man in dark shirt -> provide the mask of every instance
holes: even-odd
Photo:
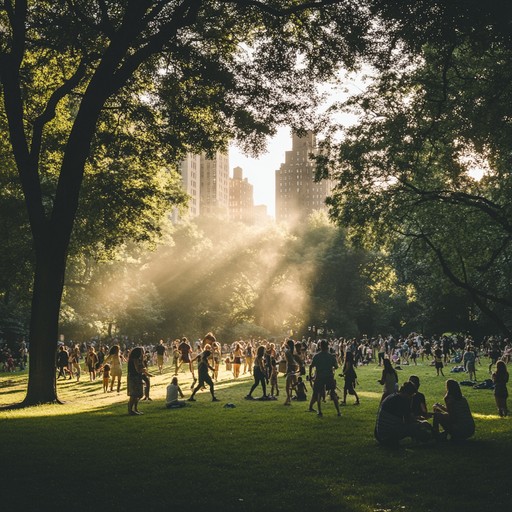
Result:
[[[411,412],[411,402],[412,398],[416,392],[416,388],[412,382],[405,382],[398,392],[390,395],[381,402],[379,409],[374,433],[377,440],[380,444],[393,446],[397,446],[400,440],[406,437],[416,438],[420,430],[420,423],[413,416]]]

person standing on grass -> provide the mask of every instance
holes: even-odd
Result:
[[[323,339],[320,342],[320,351],[315,354],[311,362],[309,369],[309,380],[312,381],[313,377],[313,369],[315,369],[315,373],[313,389],[313,395],[310,404],[310,411],[314,411],[313,405],[316,401],[318,410],[318,416],[323,416],[321,408],[322,398],[325,392],[329,391],[331,399],[334,403],[338,416],[341,416],[339,405],[339,399],[336,390],[336,382],[334,378],[334,371],[338,368],[338,364],[335,355],[330,353],[328,349],[329,348],[327,340]]]
[[[469,345],[467,345],[464,352],[463,357],[463,363],[465,371],[469,373],[469,380],[473,380],[476,381],[476,356],[475,351],[473,347]]]
[[[218,377],[220,365],[221,355],[221,344],[217,341],[213,341],[212,344],[211,351],[212,349],[212,355],[214,371],[213,377],[216,383],[218,381]]]
[[[110,391],[113,391],[115,381],[117,380],[117,392],[120,392],[122,372],[122,364],[125,360],[120,351],[120,345],[113,345],[110,350],[109,354],[105,360],[104,364],[110,364],[111,370],[111,380]]]
[[[236,380],[239,377],[243,354],[242,347],[240,343],[241,342],[236,342],[233,351],[233,362],[232,366],[233,370],[233,376]]]
[[[161,374],[163,370],[164,360],[166,353],[166,348],[164,344],[164,341],[161,339],[155,349],[157,361],[157,365],[159,373]]]
[[[90,381],[94,381],[96,378],[96,366],[98,362],[98,357],[93,346],[90,346],[87,353],[85,360],[86,365],[87,365],[90,377]]]
[[[249,400],[253,399],[252,394],[255,389],[261,384],[263,394],[262,398],[267,398],[266,385],[267,374],[266,372],[264,356],[265,356],[265,346],[260,345],[257,350],[256,358],[255,358],[253,371],[254,383],[251,388],[248,395],[245,398]]]
[[[192,386],[195,384],[196,380],[194,369],[191,356],[192,348],[187,338],[183,337],[180,344],[178,348],[180,352],[180,358],[182,363],[186,363],[189,367],[193,380]]]
[[[144,354],[144,349],[141,347],[135,347],[130,352],[128,362],[127,394],[130,398],[128,404],[128,415],[139,415],[144,414],[138,410],[138,405],[139,401],[143,396],[143,375],[145,371],[143,360]]]
[[[346,400],[347,394],[354,396],[356,400],[355,405],[359,405],[360,403],[358,395],[355,389],[357,380],[357,375],[355,369],[353,353],[348,351],[345,357],[345,362],[343,368],[342,375],[344,378],[344,384],[343,401],[341,402],[344,406],[346,404]]]
[[[284,405],[291,406],[292,392],[293,388],[296,384],[299,371],[300,360],[296,354],[294,354],[295,344],[293,339],[288,339],[286,343],[286,347],[284,353],[286,364],[286,399]]]
[[[208,384],[212,398],[212,402],[218,402],[219,400],[215,397],[214,390],[214,384],[209,374],[209,370],[214,371],[214,369],[209,363],[209,358],[211,355],[211,350],[205,350],[199,355],[198,372],[198,384],[193,390],[192,394],[188,401],[196,401],[194,397],[197,392],[198,391],[207,384]]]
[[[398,383],[398,375],[396,371],[393,367],[390,358],[384,358],[383,363],[383,367],[381,379],[377,381],[383,386],[383,393],[381,398],[381,402],[388,396],[396,392]]]
[[[73,373],[74,372],[77,379],[77,382],[79,382],[81,373],[80,364],[81,355],[80,352],[79,345],[75,345],[75,347],[73,348],[69,357],[69,361],[71,373]]]
[[[509,374],[505,363],[502,359],[496,362],[496,370],[492,377],[494,384],[494,395],[499,414],[502,417],[506,417],[508,414],[507,402],[508,394],[507,384],[509,379]]]
[[[442,349],[438,346],[436,347],[434,351],[434,358],[436,371],[436,375],[439,376],[439,375],[444,376],[443,369],[444,366],[443,361],[443,353]]]
[[[57,378],[58,379],[61,377],[66,378],[66,373],[69,374],[69,379],[73,378],[72,377],[71,373],[68,368],[69,364],[69,354],[66,347],[64,345],[60,345],[57,357],[57,367],[59,371]]]

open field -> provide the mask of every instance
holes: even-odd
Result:
[[[221,402],[212,404],[208,391],[199,392],[195,403],[181,410],[164,409],[165,387],[173,376],[170,368],[152,378],[152,402],[140,402],[141,417],[127,416],[125,379],[121,393],[102,393],[101,380],[93,382],[58,381],[59,396],[67,402],[63,405],[46,405],[22,410],[0,411],[1,464],[0,487],[2,510],[95,510],[266,511],[482,511],[504,509],[511,503],[510,468],[512,449],[511,419],[497,416],[492,391],[462,387],[476,419],[476,437],[464,444],[447,443],[416,445],[407,440],[397,452],[379,447],[372,436],[380,395],[380,367],[358,367],[361,406],[355,407],[351,396],[338,419],[332,403],[325,404],[323,419],[307,411],[307,404],[294,402],[291,407],[283,407],[284,379],[280,377],[281,394],[278,401],[252,402],[243,400],[253,380],[247,375],[233,383],[230,373],[222,372],[217,394]],[[465,373],[449,374],[450,364],[441,378],[426,364],[406,367],[399,374],[401,383],[414,373],[420,376],[428,407],[443,398],[445,378],[467,379]],[[0,406],[23,400],[27,373],[0,374]],[[180,382],[187,398],[190,393],[190,376],[180,372]],[[477,367],[479,381],[487,377],[487,360]],[[226,402],[235,403],[235,409],[224,408]]]

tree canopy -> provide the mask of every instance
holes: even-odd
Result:
[[[330,200],[332,215],[344,224],[352,227],[359,240],[371,246],[385,248],[401,265],[404,279],[414,282],[422,267],[429,269],[429,281],[447,279],[454,286],[465,291],[480,312],[492,319],[505,334],[510,335],[512,298],[509,285],[512,276],[511,251],[512,194],[510,177],[511,161],[510,149],[512,77],[509,64],[512,55],[510,21],[504,21],[499,10],[469,2],[465,8],[455,11],[443,2],[417,2],[414,6],[407,4],[414,14],[411,18],[408,9],[389,26],[386,61],[373,59],[375,73],[365,92],[349,100],[341,107],[359,115],[358,122],[345,131],[340,143],[333,142],[321,158],[321,165],[333,169],[337,184],[335,193]],[[427,281],[417,279],[418,286],[429,286]],[[436,12],[436,21],[426,18]]]

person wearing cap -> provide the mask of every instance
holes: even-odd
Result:
[[[414,384],[408,381],[403,384],[399,391],[388,396],[381,402],[378,412],[374,433],[376,439],[381,445],[394,446],[398,446],[400,440],[409,437],[415,439],[420,435],[421,425],[413,416],[411,410],[411,402],[413,397],[417,390]]]

